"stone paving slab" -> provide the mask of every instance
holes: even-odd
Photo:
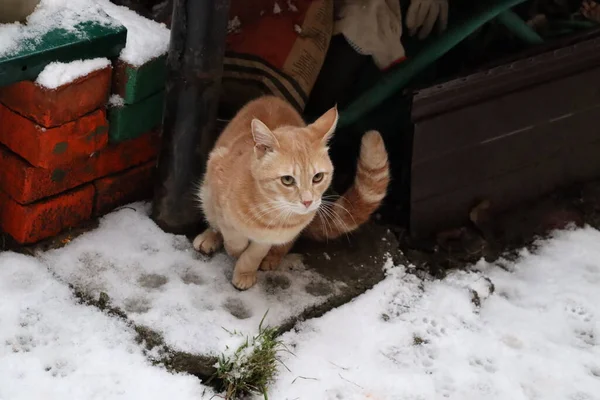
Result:
[[[218,254],[208,260],[192,249],[189,238],[163,233],[148,216],[149,204],[137,203],[101,218],[98,228],[74,239],[65,247],[36,254],[57,277],[71,285],[79,297],[134,323],[154,359],[165,363],[172,368],[206,378],[214,372],[213,366],[218,355],[228,347],[236,347],[244,338],[231,332],[254,335],[261,320],[267,312],[266,323],[283,331],[291,329],[296,322],[321,315],[331,309],[347,302],[370,288],[384,277],[384,265],[391,264],[398,247],[394,235],[381,226],[369,224],[353,236],[326,243],[300,242],[294,251],[303,254],[302,266],[291,262],[275,272],[260,272],[258,284],[246,292],[237,291],[230,282],[234,261],[224,254]]]

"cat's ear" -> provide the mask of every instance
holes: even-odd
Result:
[[[276,138],[269,128],[261,121],[258,119],[254,118],[251,123],[251,128],[254,141],[255,145],[255,151],[258,156],[261,157],[266,153],[275,149],[279,147],[279,144]]]
[[[339,116],[336,104],[334,107],[329,110],[315,121],[311,126],[317,132],[322,143],[326,145],[332,137],[337,125]]]

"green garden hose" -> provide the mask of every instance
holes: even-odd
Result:
[[[498,15],[497,20],[512,32],[516,36],[529,45],[538,45],[543,43],[544,41],[540,35],[523,21],[520,17],[511,10],[506,10]]]
[[[415,75],[434,62],[483,25],[509,9],[525,1],[526,0],[498,0],[493,4],[480,11],[471,18],[452,25],[443,35],[429,43],[413,57],[400,64],[397,68],[386,75],[377,83],[353,102],[344,110],[340,114],[340,119],[338,127],[342,128],[357,121],[407,85]]]

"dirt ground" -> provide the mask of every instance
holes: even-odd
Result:
[[[544,197],[503,212],[495,212],[492,204],[484,202],[473,209],[470,215],[471,223],[467,226],[438,233],[436,237],[426,240],[413,241],[404,228],[391,226],[399,241],[400,249],[406,258],[419,269],[441,279],[452,269],[462,268],[483,258],[490,262],[501,256],[509,257],[520,248],[531,246],[536,239],[546,236],[554,230],[574,226],[582,226],[586,224],[598,229],[600,228],[600,181],[595,181],[564,188]]]

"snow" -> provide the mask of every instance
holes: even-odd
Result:
[[[128,29],[126,46],[120,55],[120,59],[136,68],[155,58],[167,53],[170,39],[170,32],[166,26],[145,18],[125,7],[116,5],[107,0],[41,0],[40,6],[28,17],[26,25],[17,23],[11,24],[0,24],[0,57],[10,55],[23,48],[31,47],[42,36],[51,30],[60,28],[71,31],[75,30],[78,24],[87,21],[93,21],[106,25],[114,25],[114,20],[116,20]],[[106,14],[113,18],[108,18]]]
[[[465,271],[452,271],[442,281],[412,273],[412,266],[385,265],[386,278],[365,294],[317,319],[304,321],[280,338],[290,351],[279,353],[284,366],[268,393],[270,399],[376,400],[495,400],[598,400],[600,396],[600,232],[590,227],[555,232],[549,239],[539,240],[531,250],[523,249],[517,257],[489,263],[482,260]],[[259,285],[241,293],[230,284],[233,261],[221,253],[208,260],[193,250],[187,238],[162,232],[148,216],[149,203],[134,203],[101,218],[100,227],[73,240],[64,248],[41,252],[32,257],[6,252],[0,255],[0,400],[61,399],[209,399],[213,394],[192,376],[170,373],[148,361],[157,354],[144,354],[129,323],[76,301],[68,284],[95,298],[108,293],[111,305],[124,309],[133,323],[161,332],[170,348],[207,355],[233,352],[248,335],[254,335],[265,312],[267,325],[277,325],[303,310],[327,300],[327,296],[313,296],[305,289],[312,284],[327,285],[332,293],[345,289],[289,260],[292,269],[259,274]]]
[[[0,376],[0,400],[30,400],[39,399],[50,400],[81,399],[94,400],[131,399],[162,400],[166,398],[185,399],[210,399],[212,394],[196,378],[188,375],[168,373],[164,368],[152,366],[136,343],[133,330],[121,320],[107,315],[94,308],[77,303],[67,285],[56,280],[39,261],[31,257],[8,252],[0,253]]]
[[[163,335],[166,343],[173,349],[202,355],[218,355],[227,347],[237,347],[244,339],[227,332],[255,333],[264,314],[269,311],[265,323],[271,326],[282,323],[312,306],[325,302],[329,296],[306,292],[314,284],[329,287],[331,295],[342,288],[317,274],[293,263],[294,269],[259,274],[259,283],[248,291],[238,292],[230,282],[234,262],[224,254],[217,254],[210,260],[202,257],[192,247],[187,237],[164,233],[148,216],[149,204],[137,203],[101,218],[99,228],[71,241],[66,247],[40,254],[40,259],[61,279],[95,298],[99,297],[101,292],[108,294],[113,305],[126,311],[131,319],[137,324],[150,327]]]
[[[170,30],[164,25],[143,17],[124,6],[118,6],[106,0],[94,0],[100,4],[106,13],[118,21],[127,28],[127,42],[125,48],[120,55],[120,59],[134,67],[138,67],[150,61],[167,53],[170,39]]]
[[[124,98],[123,98],[117,94],[113,94],[109,97],[108,106],[111,107],[122,107],[125,105],[125,101]]]
[[[55,89],[59,87],[70,83],[95,71],[103,69],[111,65],[110,61],[106,58],[94,58],[96,59],[81,60],[77,60],[67,63],[57,62],[49,63],[38,76],[36,80],[37,84],[49,89]]]
[[[37,8],[27,19],[27,23],[0,24],[0,57],[9,56],[20,50],[32,48],[39,38],[50,31],[56,29],[63,29],[69,31],[75,31],[77,26],[86,21],[93,21],[110,27],[115,23],[103,13],[95,0],[42,0]]]
[[[557,232],[552,239],[539,242],[534,253],[523,250],[517,261],[501,260],[493,264],[481,261],[469,272],[456,272],[441,280],[421,281],[402,267],[388,268],[386,279],[364,295],[318,319],[305,322],[297,330],[284,335],[283,340],[296,355],[283,355],[284,368],[270,392],[270,399],[334,399],[423,400],[444,398],[465,400],[496,399],[590,400],[599,398],[600,387],[600,232],[590,228],[580,230]],[[474,291],[482,306],[476,307]]]

